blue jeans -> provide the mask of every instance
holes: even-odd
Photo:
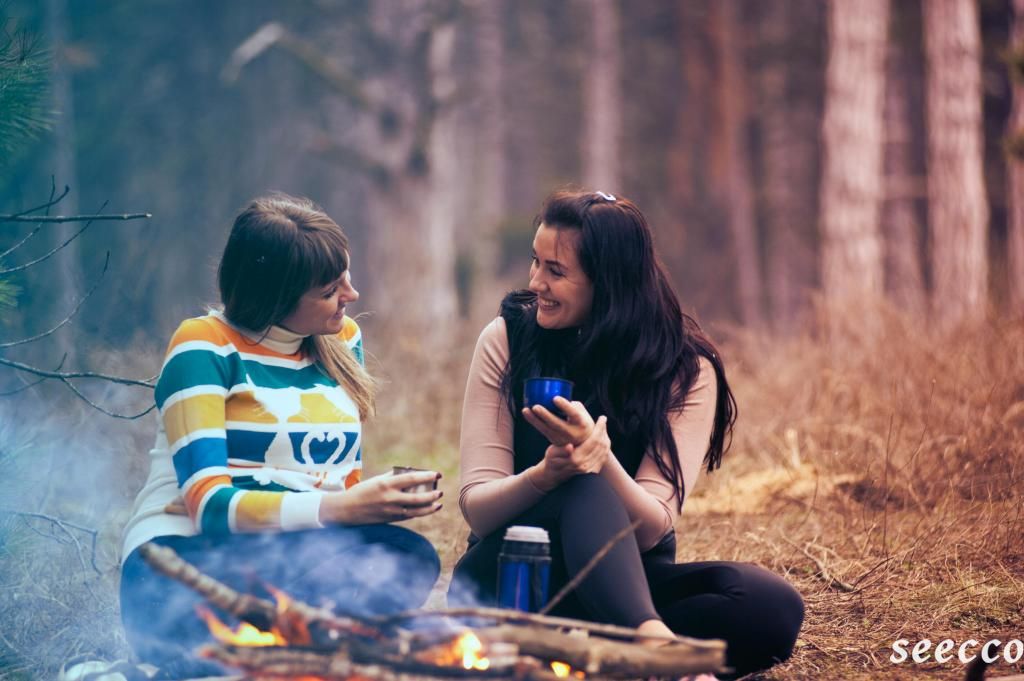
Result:
[[[170,547],[199,570],[238,591],[273,600],[265,586],[273,586],[306,603],[328,607],[341,614],[368,615],[393,613],[423,605],[440,572],[440,562],[434,548],[423,536],[402,527],[383,524],[276,533],[182,536],[166,536],[153,539],[154,543]],[[195,648],[213,641],[206,626],[197,616],[194,608],[205,600],[191,589],[151,569],[135,549],[123,562],[120,593],[121,613],[128,642],[141,661],[154,664],[172,678],[224,673],[220,666],[194,657]],[[217,613],[224,622],[236,624],[228,615]]]

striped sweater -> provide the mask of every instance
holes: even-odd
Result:
[[[264,338],[254,337],[230,325],[218,312],[184,321],[171,339],[154,394],[161,421],[155,448],[151,451],[151,472],[125,533],[124,555],[154,536],[320,528],[318,516],[322,492],[347,489],[361,478],[361,425],[357,406],[345,391],[299,351],[302,337],[276,326]],[[340,335],[362,362],[361,333],[355,321],[347,317]],[[168,503],[183,500],[187,516],[168,511]]]

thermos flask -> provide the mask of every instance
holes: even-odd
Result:
[[[550,541],[547,531],[542,528],[526,526],[511,526],[506,531],[502,547],[498,560],[498,600],[501,607],[530,612],[538,612],[547,602],[550,571]]]

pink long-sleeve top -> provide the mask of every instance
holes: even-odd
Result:
[[[509,359],[509,346],[505,321],[499,316],[485,327],[478,339],[470,369],[463,409],[460,445],[461,475],[460,508],[473,533],[481,537],[488,535],[540,501],[546,494],[531,481],[532,467],[514,475],[513,418],[500,389],[501,377]],[[599,472],[618,493],[632,521],[641,520],[635,534],[641,551],[652,548],[673,526],[678,516],[673,483],[660,472],[652,455],[646,455],[633,479],[613,455]],[[671,415],[670,422],[684,478],[685,499],[694,487],[710,442],[714,418],[717,390],[713,366],[702,356],[699,376],[687,395],[683,408]],[[657,456],[669,455],[658,451]]]

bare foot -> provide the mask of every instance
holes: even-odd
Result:
[[[641,634],[658,638],[641,639],[641,645],[649,647],[660,647],[666,645],[676,638],[674,633],[659,619],[651,619],[642,623],[637,627],[637,631]]]

